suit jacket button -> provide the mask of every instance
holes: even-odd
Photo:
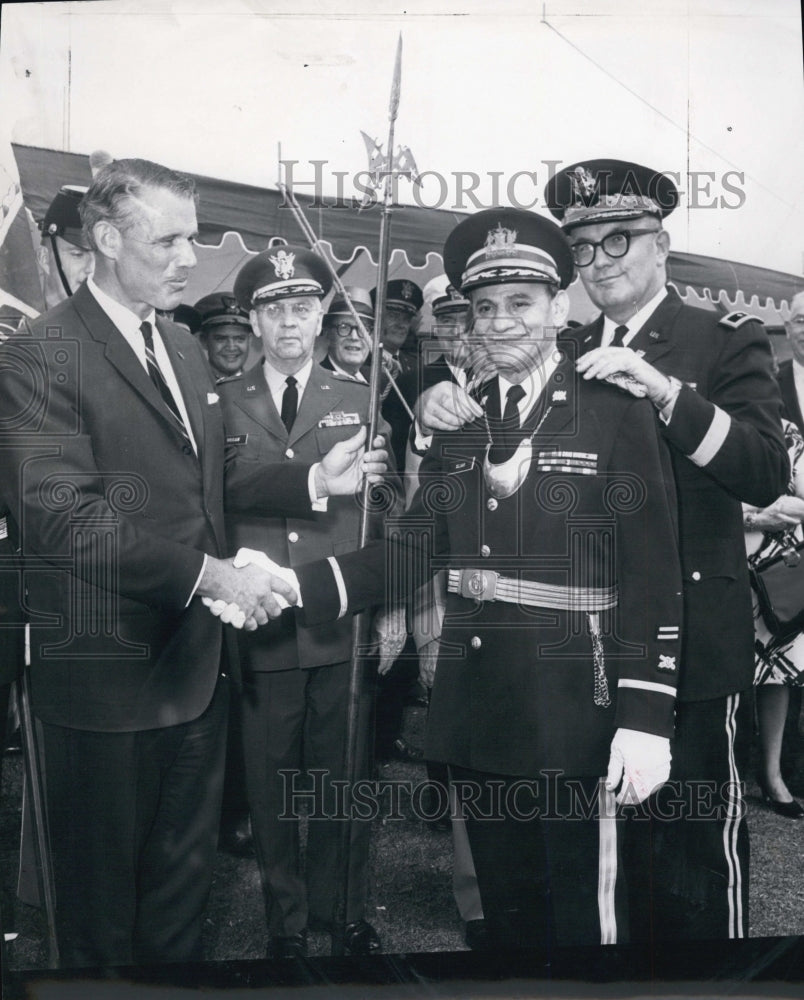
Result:
[[[498,507],[498,501],[492,497],[487,500],[487,510],[494,512]]]
[[[696,571],[692,572],[691,577],[693,581],[700,581],[701,577],[701,573],[700,572],[696,570]]]
[[[485,558],[489,557],[491,553],[491,548],[485,544],[480,547],[480,555]]]
[[[291,543],[295,543],[299,540],[299,536],[297,532],[291,531],[288,535],[288,541]]]
[[[295,457],[295,453],[293,449],[291,448],[287,448],[285,452],[285,457],[289,459],[291,459]]]
[[[473,636],[470,641],[471,647],[476,650],[480,648],[482,644],[482,642],[479,636]]]
[[[189,444],[185,444],[182,448],[182,452],[186,455],[188,455],[192,454],[192,448]]]

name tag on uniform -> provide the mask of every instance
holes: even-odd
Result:
[[[598,453],[588,453],[564,450],[539,451],[537,462],[538,470],[544,472],[557,472],[587,475],[597,475]]]
[[[319,427],[335,427],[353,425],[359,425],[361,421],[359,414],[340,411],[330,411],[318,424]]]
[[[447,463],[445,471],[450,475],[455,475],[465,473],[474,468],[476,461],[475,457],[465,459],[453,460]]]
[[[226,437],[226,444],[239,445],[246,445],[248,438],[248,433],[241,435],[234,435]]]

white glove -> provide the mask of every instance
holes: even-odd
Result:
[[[608,791],[615,791],[622,781],[622,787],[616,797],[617,804],[627,801],[633,803],[640,803],[669,779],[671,756],[669,739],[640,731],[621,728],[615,732],[612,742],[605,785]]]
[[[234,558],[233,563],[234,568],[241,568],[253,563],[290,584],[300,596],[296,606],[301,606],[301,597],[299,590],[298,578],[292,569],[281,567],[268,557],[263,551],[246,548],[240,548]],[[245,614],[236,603],[228,603],[222,600],[213,600],[208,597],[202,597],[202,603],[207,606],[213,615],[220,617],[222,622],[226,624],[231,624],[238,629],[242,628],[245,622]],[[290,606],[286,599],[280,594],[274,593],[275,599],[282,609]]]
[[[407,639],[406,610],[404,605],[391,608],[382,608],[375,614],[372,624],[372,642],[376,647],[379,653],[378,674],[383,675],[389,671],[401,653]]]

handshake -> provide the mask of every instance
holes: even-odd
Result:
[[[242,547],[232,560],[208,559],[201,589],[222,595],[218,597],[202,596],[202,601],[221,621],[239,629],[251,631],[279,616],[282,610],[292,605],[300,605],[298,581],[293,570],[279,566],[263,552]]]

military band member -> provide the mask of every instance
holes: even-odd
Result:
[[[476,378],[473,420],[456,432],[435,435],[421,464],[419,489],[397,535],[392,528],[388,559],[403,558],[413,545],[420,563],[448,570],[448,596],[427,730],[426,757],[449,764],[461,793],[491,946],[614,943],[628,938],[615,801],[642,800],[669,774],[680,635],[681,585],[669,464],[649,403],[609,385],[575,377],[575,340],[554,340],[564,322],[574,262],[558,226],[532,213],[505,208],[482,211],[465,220],[449,235],[444,254],[449,279],[472,303],[474,322],[471,362]],[[376,548],[295,568],[308,627],[375,600],[387,568]]]
[[[679,192],[664,174],[634,163],[601,159],[567,166],[546,186],[545,199],[567,234],[586,291],[602,315],[577,335],[584,355],[577,366],[586,379],[600,379],[621,371],[642,383],[653,405],[660,434],[670,446],[679,508],[685,613],[671,782],[660,795],[661,820],[652,825],[653,856],[644,859],[644,870],[654,872],[653,915],[643,914],[634,923],[643,933],[673,939],[744,937],[748,931],[748,838],[742,795],[751,725],[750,691],[754,677],[753,625],[740,500],[764,508],[785,491],[789,470],[780,421],[780,396],[773,378],[768,340],[759,322],[741,312],[724,316],[685,305],[666,281],[670,239],[661,222],[676,207]],[[716,789],[703,807],[695,791],[709,782]],[[686,804],[670,808],[670,796]]]

